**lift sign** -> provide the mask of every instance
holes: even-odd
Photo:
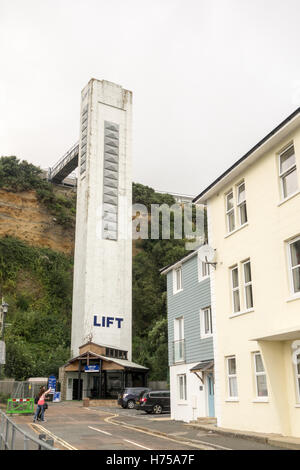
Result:
[[[123,318],[113,317],[108,317],[102,316],[98,322],[98,318],[95,314],[94,318],[94,322],[93,325],[97,327],[105,327],[109,328],[111,324],[112,325],[113,325],[117,324],[117,328],[121,328],[122,325],[120,324],[122,323],[124,319]]]

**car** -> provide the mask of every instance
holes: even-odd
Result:
[[[118,396],[118,403],[121,407],[130,409],[134,409],[136,401],[141,394],[149,391],[152,389],[145,387],[129,387],[124,389],[123,389],[119,395]]]
[[[161,414],[163,412],[170,412],[170,391],[164,390],[160,391],[154,391],[146,392],[137,400],[135,405],[136,409],[145,411],[147,413]]]

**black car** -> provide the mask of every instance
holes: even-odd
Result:
[[[135,405],[136,409],[142,410],[147,413],[151,413],[160,414],[163,412],[170,412],[170,391],[151,391],[145,393],[137,400]]]
[[[118,405],[123,406],[121,407],[126,408],[133,409],[135,406],[136,401],[141,394],[149,391],[152,389],[145,387],[130,387],[122,390],[121,392],[118,396]]]

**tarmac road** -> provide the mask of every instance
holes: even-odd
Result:
[[[169,415],[164,414],[156,416],[133,410],[124,410],[120,408],[107,408],[103,407],[91,408],[84,408],[81,402],[64,402],[60,403],[50,403],[46,415],[47,422],[43,423],[32,423],[32,416],[19,416],[14,418],[15,422],[25,430],[35,436],[42,433],[54,439],[56,448],[71,450],[190,450],[236,450],[240,449],[249,450],[275,450],[276,448],[266,444],[259,443],[250,439],[234,438],[198,430],[179,422],[171,420]]]

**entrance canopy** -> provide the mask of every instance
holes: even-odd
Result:
[[[190,372],[194,373],[201,381],[203,383],[204,383],[204,379],[203,375],[204,373],[208,373],[213,374],[214,372],[214,360],[209,360],[207,361],[203,361],[196,365],[192,368],[191,367]],[[197,375],[200,373],[202,375]]]

